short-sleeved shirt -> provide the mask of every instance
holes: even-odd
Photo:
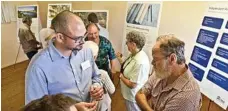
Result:
[[[36,51],[38,50],[37,47],[36,39],[34,35],[29,28],[29,26],[25,24],[23,24],[19,29],[18,35],[20,42],[22,45],[22,47],[25,53],[31,52],[32,51]],[[28,42],[32,40],[33,40],[33,42]]]
[[[25,93],[26,99],[26,104],[33,100],[40,98],[45,95],[61,93],[74,99],[80,102],[82,101],[86,102],[90,102],[90,96],[89,92],[90,90],[90,86],[94,83],[98,83],[102,86],[99,70],[96,65],[92,54],[92,50],[87,48],[81,50],[77,52],[73,52],[69,58],[61,54],[55,47],[50,40],[48,47],[44,49],[39,53],[34,56],[29,65],[26,72],[26,83],[25,81],[26,89]]]
[[[115,52],[110,41],[104,37],[100,36],[99,35],[100,40],[99,45],[98,57],[97,55],[96,61],[95,61],[99,69],[103,69],[106,70],[108,72],[106,69],[104,69],[104,65],[105,67],[109,67],[109,61],[107,60],[112,60],[116,58]],[[88,40],[88,38],[85,39]]]
[[[135,57],[129,57],[131,58],[127,59],[123,67],[124,67],[124,70],[123,75],[132,82],[136,83],[137,84],[135,88],[132,89],[130,88],[121,81],[121,91],[124,98],[130,101],[135,102],[135,96],[137,92],[141,89],[148,79],[149,75],[150,67],[149,59],[145,52],[142,49],[141,51],[134,56]]]
[[[147,82],[143,87],[142,90],[151,96],[151,108],[152,108],[156,111],[198,111],[200,110],[201,102],[201,96],[200,89],[198,84],[192,75],[192,74],[189,69],[176,80],[171,84],[167,86],[165,86],[167,79],[162,79],[157,78],[155,74],[152,75]]]

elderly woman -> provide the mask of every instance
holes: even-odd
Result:
[[[103,98],[98,104],[97,111],[111,111],[111,99],[109,95],[113,94],[115,91],[115,87],[108,74],[105,70],[99,69],[99,70],[101,74],[101,80],[104,85],[105,91],[106,92],[103,97]],[[91,49],[95,60],[96,60],[98,54],[99,48],[97,44],[95,42],[91,41],[86,41],[84,45],[83,44],[83,48],[89,48]]]
[[[148,56],[146,54],[142,49],[145,44],[145,36],[139,32],[135,31],[132,31],[127,34],[126,40],[126,44],[128,48],[128,49],[131,53],[129,56],[122,64],[119,79],[120,77],[121,91],[123,96],[125,100],[127,110],[130,111],[140,111],[140,109],[137,104],[135,100],[135,96],[136,94],[139,90],[145,84],[148,79],[150,69],[150,65]],[[121,58],[120,55],[122,54],[117,54],[117,56],[121,62]]]

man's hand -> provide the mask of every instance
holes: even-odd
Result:
[[[102,100],[102,99],[104,92],[103,87],[97,86],[92,85],[90,88],[90,94],[93,99],[94,100],[98,100],[96,101]]]
[[[96,108],[97,103],[96,102],[88,103],[84,102],[80,102],[80,103],[75,104],[76,109],[79,111],[94,111]]]

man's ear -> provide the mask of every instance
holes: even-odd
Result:
[[[169,60],[172,65],[173,64],[177,62],[177,58],[176,54],[172,53],[171,55],[170,53]]]
[[[56,35],[56,40],[61,43],[62,43],[65,38],[64,38],[62,34],[58,33]]]

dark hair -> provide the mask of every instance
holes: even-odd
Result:
[[[172,34],[168,34],[170,35],[162,35],[157,38],[158,39],[156,40],[161,42],[160,47],[160,48],[163,52],[164,55],[167,56],[173,53],[176,54],[177,58],[177,63],[180,64],[185,63],[186,61],[184,54],[185,49],[184,46],[185,48],[185,43],[177,38]]]
[[[25,23],[32,20],[32,18],[30,16],[26,15],[24,17],[23,15],[22,22]]]
[[[88,20],[89,21],[93,23],[98,23],[99,22],[98,18],[96,14],[92,12],[92,13],[89,14],[87,18]]]
[[[86,30],[88,30],[89,27],[93,25],[100,31],[100,29],[96,23],[90,23],[86,26]]]
[[[76,16],[73,12],[66,10],[64,11],[63,11],[58,14],[53,18],[51,22],[51,26],[55,31],[56,32],[63,32],[68,33],[69,25],[70,25],[69,22],[70,17],[75,16]]]
[[[34,100],[32,101],[23,108],[22,111],[70,111],[70,107],[78,102],[73,99],[69,97],[62,94],[57,94],[55,95],[46,95],[39,99]]]

